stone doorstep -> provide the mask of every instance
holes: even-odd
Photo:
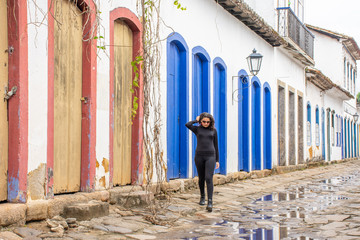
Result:
[[[142,191],[135,191],[137,192],[123,193],[114,193],[114,192],[110,194],[110,198],[109,200],[110,204],[117,204],[127,208],[150,205],[149,204],[154,200],[154,193],[150,192]]]
[[[129,207],[134,206],[140,206],[146,203],[149,199],[153,200],[153,194],[157,192],[159,188],[155,182],[150,189],[152,193],[149,197],[141,193],[137,196],[129,193],[133,191],[143,191],[144,187],[140,186],[126,186],[116,187],[112,189],[97,191],[89,193],[81,192],[70,195],[63,195],[55,196],[54,199],[29,201],[27,204],[9,203],[0,204],[0,226],[19,225],[23,225],[26,221],[43,220],[59,215],[63,215],[65,207],[70,204],[80,203],[84,204],[92,200],[95,200],[112,204],[124,204]],[[227,176],[216,174],[214,176],[214,183],[215,185],[227,183],[240,180],[266,177],[271,175],[307,169],[313,165],[308,163],[291,166],[277,166],[270,170],[260,170],[248,173],[242,171],[228,174]],[[172,180],[161,185],[164,188],[168,191],[176,192],[194,188],[197,188],[198,177],[190,179],[180,179]],[[357,158],[350,159],[334,160],[330,162],[321,162],[315,166],[320,166],[348,162],[353,160],[357,160]],[[125,197],[133,199],[126,202],[120,199]]]
[[[63,216],[66,218],[76,218],[76,220],[80,221],[89,220],[93,218],[95,218],[109,215],[109,203],[94,200],[86,203],[77,203],[70,205],[64,207],[64,212]]]

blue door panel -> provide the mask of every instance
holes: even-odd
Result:
[[[268,83],[264,83],[264,121],[263,125],[264,133],[264,168],[267,169],[271,169],[272,167],[272,131],[271,110],[271,92],[270,87]]]
[[[193,85],[192,108],[192,115],[194,119],[203,112],[210,112],[210,98],[209,100],[210,95],[209,76],[209,70],[210,58],[207,52],[202,47],[198,46],[193,48]],[[197,171],[195,165],[194,159],[196,147],[196,137],[197,136],[193,135],[192,147],[193,157],[193,177],[197,175]]]
[[[239,134],[238,133],[239,143],[238,151],[239,163],[238,165],[239,171],[242,170],[249,172],[250,171],[249,156],[249,80],[248,75],[245,70],[241,70],[238,74],[239,77],[238,82],[238,94],[239,96],[237,100],[238,102],[238,124],[239,124],[238,128]]]
[[[226,127],[227,121],[227,114],[226,91],[226,66],[224,62],[219,58],[215,58],[214,61],[214,110],[215,126],[217,130],[218,134],[219,152],[219,158],[220,168],[215,170],[215,173],[226,174],[227,162],[226,164],[227,156],[227,125]]]
[[[185,126],[185,124],[188,120],[188,48],[183,38],[177,32],[168,36],[167,49],[167,179],[178,178],[188,178],[188,146],[188,131]]]

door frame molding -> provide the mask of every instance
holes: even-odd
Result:
[[[133,59],[141,55],[143,51],[142,46],[142,26],[140,21],[135,14],[128,9],[123,7],[119,7],[110,12],[110,85],[110,90],[109,95],[110,99],[109,124],[109,159],[110,172],[109,181],[109,186],[113,187],[113,158],[114,118],[114,94],[113,96],[114,88],[114,24],[115,20],[120,19],[124,21],[129,26],[133,33]],[[143,181],[143,131],[142,127],[143,121],[143,84],[142,71],[139,71],[139,88],[135,91],[135,95],[138,99],[138,103],[139,107],[136,115],[133,121],[132,127],[131,158],[131,183],[141,185]],[[136,76],[133,72],[133,78]]]
[[[9,1],[8,8],[8,46],[12,46],[16,50],[9,54],[8,61],[8,85],[10,90],[13,86],[17,86],[17,92],[8,102],[9,133],[8,140],[8,202],[26,202],[27,198],[28,143],[28,43],[27,20],[27,0],[16,0],[14,1]]]

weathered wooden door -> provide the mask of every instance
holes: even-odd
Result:
[[[113,185],[125,185],[131,183],[131,137],[132,133],[131,128],[132,95],[130,90],[132,85],[132,65],[131,67],[133,48],[133,33],[127,24],[124,21],[118,20],[114,22],[114,103],[114,122],[113,157]]]
[[[7,200],[7,181],[8,159],[8,131],[7,108],[7,103],[0,98],[0,201]],[[0,3],[0,66],[0,97],[3,97],[5,89],[8,85],[8,54],[6,50],[8,47],[7,21],[7,1],[2,0]]]
[[[81,154],[81,118],[82,76],[82,17],[81,12],[75,4],[67,0],[55,0],[54,12],[56,20],[54,24],[54,54],[55,58],[54,65],[54,193],[73,192],[80,190]]]

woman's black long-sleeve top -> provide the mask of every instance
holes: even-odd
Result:
[[[216,129],[205,128],[200,125],[201,126],[196,126],[192,125],[199,122],[195,120],[194,120],[185,124],[185,126],[191,130],[196,136],[197,137],[197,141],[196,154],[200,155],[204,155],[206,156],[214,154],[216,155],[216,162],[219,162],[218,140],[217,132]]]

